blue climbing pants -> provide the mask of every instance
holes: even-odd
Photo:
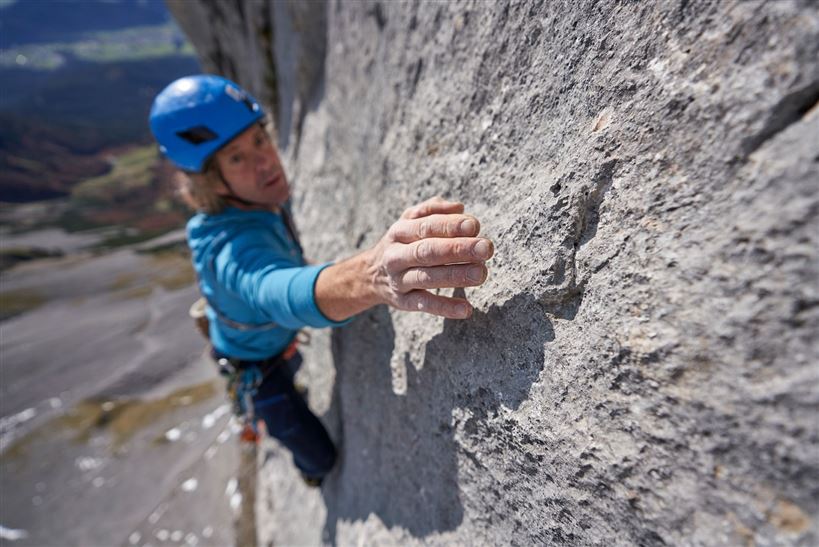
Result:
[[[321,479],[332,470],[336,457],[336,450],[326,430],[320,421],[311,411],[301,395],[294,388],[291,369],[286,361],[280,361],[264,371],[265,376],[253,398],[255,417],[264,421],[268,433],[291,451],[296,466],[308,479]],[[297,353],[294,359],[300,357]]]

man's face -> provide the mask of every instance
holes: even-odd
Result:
[[[290,190],[277,152],[266,131],[258,124],[254,124],[236,137],[227,145],[216,153],[215,159],[224,179],[228,182],[236,195],[245,200],[262,206],[275,207],[283,205],[289,197]],[[230,197],[229,189],[225,188],[221,194],[226,197]]]

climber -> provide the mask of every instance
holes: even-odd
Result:
[[[207,328],[215,359],[232,379],[231,384],[239,408],[264,423],[268,432],[292,452],[295,463],[308,484],[318,485],[335,463],[335,448],[327,432],[294,387],[287,361],[297,357],[293,343],[301,327],[338,327],[368,308],[384,303],[400,310],[420,311],[452,319],[467,319],[473,312],[467,299],[441,296],[427,289],[479,286],[487,277],[485,261],[493,255],[492,241],[479,237],[479,220],[464,213],[464,205],[436,197],[407,209],[375,246],[340,263],[307,264],[291,218],[290,188],[268,128],[270,124],[260,104],[236,83],[214,75],[199,75],[177,79],[156,96],[150,114],[150,126],[163,155],[181,170],[178,191],[197,212],[187,224],[188,241],[202,296],[206,299]]]

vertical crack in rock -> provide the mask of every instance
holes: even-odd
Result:
[[[298,28],[303,28],[306,36],[300,43],[300,52],[297,70],[297,89],[299,100],[295,129],[294,156],[299,154],[305,120],[310,110],[315,109],[321,100],[324,84],[327,49],[327,0],[315,0],[307,5],[301,4],[294,14],[295,24]]]
[[[373,17],[380,32],[386,27],[387,20],[380,2],[376,2],[373,7],[367,10],[367,15]]]
[[[246,16],[245,12],[244,5],[245,0],[233,0],[235,6],[235,10],[239,17],[240,21],[246,21]]]
[[[819,102],[819,81],[814,81],[808,85],[789,93],[773,106],[763,127],[757,134],[747,138],[742,142],[742,147],[745,157],[750,156],[764,144],[791,125],[798,122],[807,112]]]
[[[205,8],[211,22],[215,23],[224,24],[226,18],[222,8],[222,0],[201,0],[202,4]]]
[[[591,186],[575,197],[573,223],[550,273],[552,282],[557,283],[541,290],[538,300],[548,306],[548,311],[564,318],[572,318],[582,300],[585,286],[589,278],[596,271],[580,271],[576,258],[577,252],[596,236],[600,220],[600,208],[611,186],[615,169],[620,160],[611,159],[604,162],[591,180]],[[554,195],[560,191],[562,184],[559,180],[550,189]],[[563,200],[558,200],[558,207],[562,208]]]
[[[585,245],[596,235],[600,217],[600,208],[607,193],[611,187],[614,171],[618,163],[618,159],[611,159],[602,164],[592,180],[592,186],[578,205],[581,212],[578,216],[579,223],[577,227],[578,236],[575,243],[577,249]]]
[[[212,47],[208,48],[206,56],[206,64],[208,64],[217,72],[230,79],[237,80],[238,73],[231,50],[224,47],[217,31],[210,34],[213,41]],[[202,4],[207,15],[207,20],[212,21],[215,26],[227,25],[227,17],[224,10],[224,6],[219,0],[202,0]]]
[[[408,92],[408,97],[411,98],[415,95],[416,89],[420,80],[423,69],[424,60],[420,57],[415,64],[410,65],[408,71],[410,75],[410,84]]]
[[[278,78],[274,52],[274,35],[272,9],[270,3],[264,3],[262,11],[262,16],[258,25],[257,30],[264,62],[264,67],[263,84],[270,102],[274,124],[279,132],[288,130],[281,127],[280,113],[279,111],[281,107],[278,86]]]

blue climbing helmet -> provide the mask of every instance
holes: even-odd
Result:
[[[151,130],[163,154],[177,166],[185,171],[201,173],[207,160],[218,150],[251,125],[263,118],[264,112],[259,103],[236,83],[216,75],[196,75],[180,78],[169,85],[154,98],[149,119]]]

